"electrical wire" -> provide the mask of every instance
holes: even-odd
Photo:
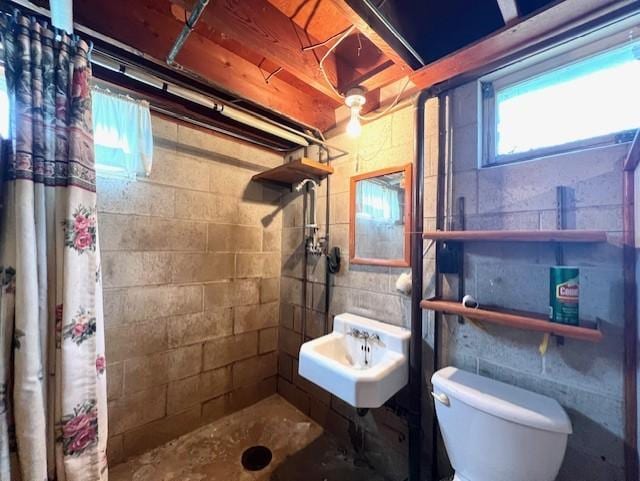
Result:
[[[329,43],[336,38],[342,35],[352,27],[348,27],[348,28],[329,37],[329,38],[325,40],[309,46],[302,47],[302,51],[307,51],[315,49],[325,45]]]
[[[400,99],[402,95],[406,90],[408,86],[410,81],[410,77],[407,77],[405,82],[403,86],[391,104],[381,112],[371,115],[367,115],[359,114],[359,117],[364,120],[371,121],[376,120],[380,118],[386,114],[396,106]]]
[[[339,45],[345,38],[355,30],[355,25],[353,25],[342,32],[336,41],[327,51],[320,60],[319,64],[319,68],[326,82],[334,93],[341,98],[345,97],[340,93],[329,79],[324,68],[324,63],[328,57]],[[368,121],[376,120],[386,114],[397,105],[402,95],[406,90],[411,79],[408,76],[403,86],[391,104],[381,112],[366,116],[368,115],[359,114],[359,118]],[[307,48],[307,49],[316,47],[327,43],[337,36],[334,36],[324,42]]]
[[[268,74],[265,78],[265,83],[267,83],[268,84],[271,79],[283,70],[283,68],[282,67],[278,67],[276,70]],[[263,76],[264,78],[264,75]]]
[[[324,62],[337,46],[356,28],[353,24],[351,27],[344,31],[342,35],[338,39],[327,51],[320,60],[319,64],[319,68],[325,80],[337,97],[342,98],[344,97],[336,88],[329,79],[324,68]]]

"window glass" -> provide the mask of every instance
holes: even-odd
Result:
[[[633,129],[640,128],[640,43],[633,43],[536,76],[522,82],[499,89],[495,93],[495,157],[508,156],[600,137]]]
[[[151,167],[153,148],[153,141],[149,108],[148,103],[137,101],[128,97],[100,90],[94,89],[92,93],[92,112],[96,168],[97,174],[102,176],[135,179],[137,172],[141,171],[149,175]]]

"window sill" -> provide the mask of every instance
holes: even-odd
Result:
[[[484,159],[481,168],[488,168],[504,166],[524,162],[528,162],[546,158],[592,151],[609,148],[613,148],[620,145],[630,144],[633,140],[636,131],[634,130],[605,136],[542,149],[538,149],[526,152],[499,156],[491,161]]]

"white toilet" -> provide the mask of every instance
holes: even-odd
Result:
[[[555,481],[564,456],[568,437],[572,430],[571,423],[565,411],[556,400],[513,386],[451,367],[447,367],[436,372],[432,378],[437,416],[448,455],[455,472],[454,481]]]

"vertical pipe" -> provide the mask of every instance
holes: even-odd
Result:
[[[556,230],[565,230],[567,227],[567,186],[556,186]],[[554,245],[556,266],[561,266],[565,265],[564,246],[562,242],[558,242]],[[555,336],[557,345],[561,346],[564,345],[564,336]],[[545,338],[549,337],[548,333]]]
[[[466,293],[465,290],[465,274],[464,253],[465,245],[461,241],[458,246],[458,301],[461,303]],[[457,214],[458,218],[457,229],[461,231],[466,230],[466,223],[465,200],[464,195],[457,198],[458,208],[458,212]],[[465,322],[463,316],[458,316],[458,321],[461,325]],[[452,173],[450,177],[453,177]]]
[[[303,194],[303,247],[304,251],[303,272],[303,277],[302,281],[303,285],[303,298],[302,302],[303,304],[301,314],[301,341],[302,343],[306,342],[306,331],[307,309],[307,303],[308,299],[307,295],[308,281],[308,251],[307,247],[308,239],[307,235],[308,211],[308,198],[307,194],[308,190],[308,183]]]
[[[423,234],[424,200],[424,159],[426,150],[425,145],[425,105],[429,95],[428,91],[422,91],[419,96],[417,102],[416,137],[416,155],[414,163],[412,215],[411,236],[411,263],[413,284],[411,294],[411,336],[409,378],[409,481],[421,481],[422,440],[421,417],[422,373],[422,317],[423,313],[420,304],[423,294]]]
[[[624,345],[624,388],[625,410],[625,442],[624,447],[625,469],[625,481],[637,481],[639,477],[638,456],[637,409],[637,345],[638,341],[637,306],[635,227],[634,207],[635,201],[635,165],[623,170],[623,261],[624,291]]]
[[[327,175],[325,180],[326,184],[326,196],[325,219],[325,241],[324,245],[325,253],[325,303],[324,334],[328,334],[329,332],[330,309],[331,293],[331,274],[329,267],[330,243],[330,175]],[[328,159],[326,164],[330,165],[331,163],[330,159]]]
[[[637,282],[636,275],[637,261],[635,231],[635,173],[640,163],[640,130],[638,130],[624,163],[623,174],[623,268],[624,290],[624,365],[625,433],[624,455],[625,465],[625,481],[637,481],[639,477],[638,441],[637,368],[638,321],[637,316]]]
[[[445,230],[445,208],[447,192],[447,159],[449,154],[448,115],[449,104],[448,96],[441,96],[439,101],[438,120],[438,127],[439,131],[438,144],[437,182],[436,193],[436,230]],[[434,315],[433,356],[432,362],[434,373],[439,367],[439,350],[440,334],[439,329],[442,324],[444,315],[441,311],[436,311]],[[432,479],[437,480],[439,476],[438,449],[439,432],[434,410],[432,426]],[[434,293],[436,298],[441,298],[443,294],[443,281],[442,276],[439,272],[438,259],[438,250],[441,244],[436,243],[435,280]]]
[[[566,217],[567,203],[566,186],[556,186],[556,229],[561,230],[565,230],[567,227]],[[556,265],[560,266],[564,265],[564,248],[562,243],[556,243],[555,248]]]

